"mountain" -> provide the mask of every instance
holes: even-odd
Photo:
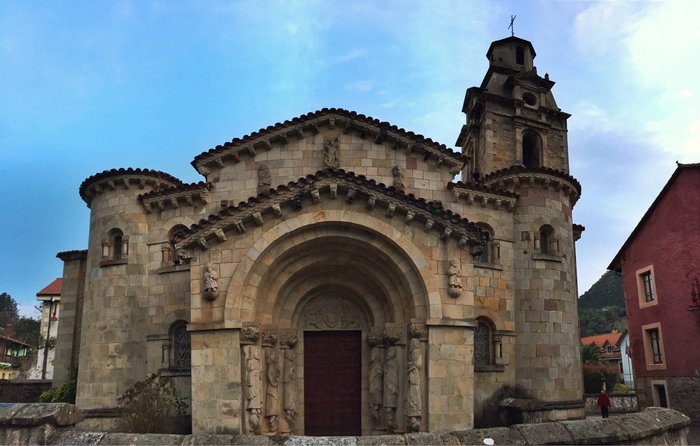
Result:
[[[613,271],[608,271],[579,298],[579,314],[581,337],[607,333],[615,329],[621,331],[626,330],[627,325],[622,278]]]

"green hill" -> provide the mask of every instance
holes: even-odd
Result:
[[[622,278],[612,271],[608,271],[579,298],[579,314],[581,337],[596,335],[610,332],[614,329],[624,331],[627,327]]]

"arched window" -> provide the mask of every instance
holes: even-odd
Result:
[[[189,371],[191,368],[191,348],[190,335],[187,329],[187,323],[184,321],[176,321],[171,327],[171,341],[172,349],[170,365],[170,369],[184,371],[185,370]]]
[[[161,247],[162,259],[162,266],[168,266],[174,264],[178,265],[184,263],[181,256],[176,256],[172,244],[178,239],[180,234],[188,228],[185,225],[179,224],[172,227],[168,233],[167,237],[169,241],[168,243],[163,243]]]
[[[495,344],[494,340],[495,336],[495,331],[492,322],[485,318],[477,318],[477,325],[474,332],[474,366],[483,366],[495,364]]]
[[[485,263],[492,264],[496,263],[500,256],[500,248],[498,244],[494,239],[494,231],[488,224],[481,222],[477,223],[485,237],[485,244],[482,253],[474,256],[474,261],[480,263]]]
[[[536,241],[539,245],[539,251],[543,254],[556,255],[558,251],[558,241],[555,236],[554,229],[549,225],[543,225],[539,231],[539,237]]]
[[[128,239],[119,228],[114,228],[109,231],[106,238],[102,244],[102,254],[103,260],[121,260],[127,258],[129,249]]]
[[[540,136],[535,131],[527,130],[523,133],[522,148],[522,162],[525,167],[539,167],[541,164],[541,147],[542,145]]]

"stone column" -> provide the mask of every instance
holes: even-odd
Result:
[[[425,412],[430,414],[427,430],[432,432],[439,431],[465,430],[473,428],[474,399],[473,346],[473,332],[475,325],[473,321],[450,319],[432,319],[427,322],[428,337],[427,342],[427,379],[430,384],[427,399],[427,408]]]
[[[400,378],[405,375],[403,373],[404,355],[403,348],[405,344],[405,327],[395,324],[387,324],[384,330],[384,338],[386,346],[386,351],[384,367],[383,405],[384,409],[386,430],[391,433],[396,433],[403,432],[403,424],[398,421],[403,419],[403,405],[398,403],[403,400],[403,388],[404,380]]]
[[[383,408],[383,386],[385,350],[384,346],[383,329],[379,328],[372,328],[367,337],[367,341],[370,346],[369,385],[369,406],[370,412],[373,422],[373,429],[377,431],[385,431]]]
[[[288,329],[280,331],[280,348],[282,352],[283,366],[283,376],[282,380],[283,390],[283,400],[284,416],[281,425],[281,434],[291,434],[296,424],[297,408],[296,366],[296,352],[294,348],[298,340],[297,334],[296,330]]]
[[[265,397],[264,412],[267,423],[267,432],[273,434],[277,433],[279,426],[279,389],[281,374],[278,352],[276,348],[277,342],[277,333],[276,329],[265,329],[262,334],[262,342],[264,354],[265,366],[265,373],[264,377],[265,387]]]
[[[425,344],[427,340],[427,332],[424,324],[410,324],[409,329],[410,339],[408,348],[407,387],[406,409],[407,423],[408,430],[415,432],[421,431],[423,416],[424,398],[425,400],[424,390],[426,389],[424,368]]]
[[[257,345],[260,335],[259,327],[252,324],[244,324],[241,333],[241,345],[244,364],[244,402],[246,415],[245,432],[251,434],[255,434],[260,432],[260,423],[262,415],[262,368],[260,360],[261,353],[258,344]]]

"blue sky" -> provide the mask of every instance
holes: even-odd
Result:
[[[571,172],[583,185],[583,194],[575,209],[575,221],[587,228],[577,247],[580,294],[597,280],[673,171],[676,162],[700,162],[700,112],[696,77],[700,69],[700,1],[496,1],[488,0],[362,1],[104,1],[36,2],[4,0],[0,6],[0,234],[4,253],[0,257],[0,292],[9,292],[20,304],[25,315],[39,315],[33,309],[36,292],[63,273],[57,252],[87,247],[89,210],[78,194],[78,186],[87,177],[110,168],[139,167],[165,171],[189,183],[202,180],[189,164],[196,155],[228,140],[323,107],[340,107],[368,115],[426,136],[452,147],[465,118],[460,110],[466,88],[479,85],[487,68],[485,53],[491,41],[507,37],[510,15],[516,15],[515,34],[532,42],[537,52],[536,64],[540,73],[549,73],[559,107],[569,113],[569,145]]]

